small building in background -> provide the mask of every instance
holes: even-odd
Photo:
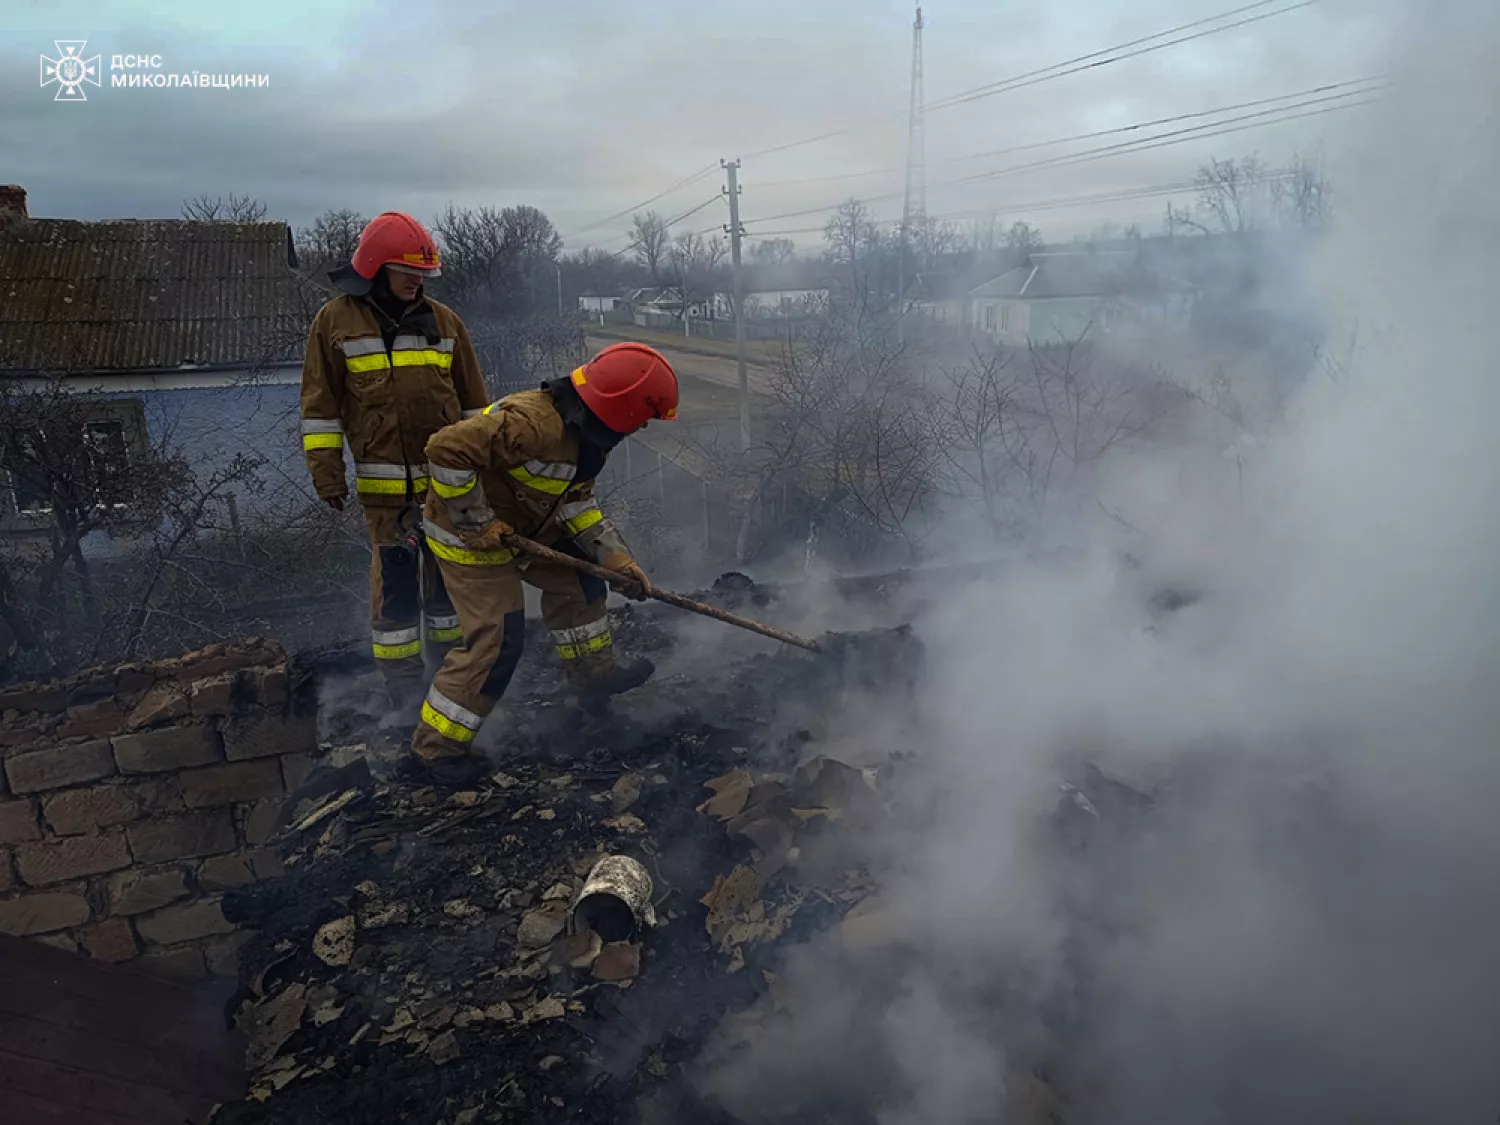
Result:
[[[16,389],[60,385],[90,402],[80,441],[89,442],[103,458],[128,459],[138,450],[166,447],[185,456],[200,476],[244,453],[264,462],[268,479],[306,484],[298,431],[300,368],[309,321],[328,294],[296,272],[291,230],[286,223],[167,220],[87,221],[30,217],[23,188],[0,186],[0,378]],[[0,481],[0,529],[12,535],[46,527],[47,503],[21,480]]]
[[[1149,320],[1157,321],[1185,315],[1191,304],[1188,285],[1178,283],[1175,276],[1150,267],[1138,252],[1131,250],[1035,251],[1022,264],[971,290],[968,301],[973,329],[1002,343],[1050,345],[1078,340],[1091,334]]]
[[[595,314],[605,314],[614,312],[622,303],[622,299],[618,294],[586,293],[578,296],[578,308],[580,312]]]
[[[908,315],[953,328],[963,328],[969,324],[969,303],[970,279],[962,274],[947,272],[920,272],[905,295],[905,307]]]

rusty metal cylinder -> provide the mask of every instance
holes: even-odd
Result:
[[[635,940],[642,926],[655,925],[652,898],[653,882],[642,863],[625,856],[606,856],[592,868],[576,898],[570,916],[570,932],[577,933],[593,930],[604,943]]]

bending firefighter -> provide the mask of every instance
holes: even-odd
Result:
[[[354,463],[355,487],[372,541],[371,612],[373,651],[397,707],[414,714],[425,683],[421,618],[426,613],[426,642],[441,655],[460,637],[459,621],[420,534],[420,508],[430,481],[422,450],[440,428],[479,413],[489,400],[467,332],[455,312],[424,295],[423,282],[439,275],[440,260],[431,236],[413,217],[388,211],[366,225],[349,265],[329,274],[344,294],[326,303],[315,318],[307,345],[301,392],[302,435],[306,457],[319,498],[341,511],[348,494],[344,457],[346,443]]]
[[[594,498],[594,482],[613,446],[651,421],[676,417],[678,379],[667,360],[645,344],[625,343],[606,348],[572,375],[502,399],[475,417],[441,430],[425,446],[431,482],[423,528],[462,626],[463,642],[449,653],[425,698],[412,749],[436,781],[462,785],[489,771],[483,758],[470,753],[479,727],[509,685],[523,650],[525,625],[523,581],[541,590],[541,611],[573,691],[585,696],[606,696],[636,688],[650,677],[654,667],[643,658],[617,663],[613,655],[604,583],[559,566],[523,557],[502,545],[512,531],[630,576],[620,592],[640,598],[651,584]]]

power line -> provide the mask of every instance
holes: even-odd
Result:
[[[927,109],[941,109],[1061,77],[1225,31],[1311,6],[1323,0],[1302,0],[1289,6],[1232,23],[1112,58],[1103,58],[1143,44],[1224,20],[1283,1],[1279,0],[1258,0],[1252,3],[1172,27],[1156,33],[1082,55],[996,82],[956,93],[929,105]],[[746,153],[747,157],[769,155],[860,131],[891,120],[901,115],[891,114],[860,124],[829,131],[799,140],[766,147]]]
[[[1196,181],[1181,181],[1168,184],[1152,185],[1124,190],[1018,203],[1008,203],[979,208],[933,215],[934,219],[949,220],[997,214],[1004,212],[1024,213],[1172,195],[1198,190],[1200,186]],[[825,226],[780,229],[755,233],[754,237],[760,238],[824,232]],[[1248,182],[1263,183],[1287,178],[1295,173],[1289,170],[1281,170],[1253,178]],[[899,218],[871,220],[872,225],[893,226],[900,222]]]
[[[604,260],[614,259],[635,251],[638,244],[632,231],[626,231],[608,237],[605,241],[612,241],[617,238],[624,237],[630,240],[625,247],[605,256]],[[697,213],[721,198],[720,194],[715,194],[689,210],[667,221],[664,225],[669,228]],[[692,232],[700,235],[707,231]],[[719,228],[715,227],[706,230],[715,230]]]
[[[1152,136],[990,171],[932,185],[938,188],[956,186],[1052,167],[1064,167],[1218,136],[1369,104],[1374,100],[1345,102],[1306,113],[1289,112],[1322,103],[1361,95],[1368,91],[1353,92],[1308,100],[1296,104]],[[751,219],[746,222],[765,222],[823,213],[837,209],[844,201]],[[899,197],[901,192],[888,192],[861,199],[863,203],[883,202]],[[1232,128],[1224,126],[1263,117],[1271,118]]]
[[[695,173],[682,179],[642,201],[579,229],[566,237],[571,239],[631,214],[697,181],[718,170],[717,163],[712,163]]]
[[[1318,86],[1296,92],[1187,113],[1178,114],[1123,126],[1001,148],[940,158],[940,163],[957,163],[1051,147],[1058,145],[1122,134],[1198,118],[1210,117],[1356,86],[1366,87],[1347,96],[1366,93],[1383,88],[1383,75]],[[899,171],[895,165],[882,168],[823,176],[766,181],[756,184],[761,189],[812,184],[862,178]]]
[[[1365,105],[1374,100],[1342,102],[1347,98],[1363,96],[1371,91],[1361,90],[1310,99],[1294,104],[1234,117],[1096,148],[971,175],[947,181],[936,186],[954,186],[978,182],[1018,173],[1054,167],[1064,167],[1120,155],[1126,155],[1165,146],[1158,143],[1176,137],[1171,143],[1180,143],[1240,131],[1223,127],[1241,122],[1256,121],[1255,127],[1299,119],[1303,114],[1288,115],[1292,111],[1333,102],[1344,103],[1330,106],[1322,112]],[[1257,121],[1269,117],[1273,120]]]
[[[716,194],[687,211],[667,221],[664,225],[669,228],[697,213],[713,203],[718,201],[722,198],[722,194],[716,193]]]
[[[928,107],[935,110],[948,108],[1075,74],[1231,30],[1315,5],[1323,0],[1301,0],[1286,7],[1254,15],[1226,24],[1129,51],[1123,49],[1222,19],[1259,7],[1276,0],[1263,0],[1238,9],[1135,40],[1115,48],[1097,52],[983,87],[952,96]]]

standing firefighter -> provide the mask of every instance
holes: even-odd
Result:
[[[613,656],[604,582],[553,564],[521,557],[502,543],[512,531],[629,576],[620,592],[640,598],[651,584],[594,498],[594,482],[613,446],[652,420],[676,417],[678,378],[665,358],[645,344],[625,343],[608,347],[570,375],[500,400],[475,417],[441,430],[425,446],[433,486],[426,503],[424,529],[462,625],[463,642],[449,653],[426,696],[412,747],[435,781],[465,785],[487,770],[484,759],[470,753],[482,721],[506,690],[523,650],[525,624],[523,580],[542,591],[541,610],[573,692],[595,698],[631,690],[648,680],[654,669],[644,657],[618,663]]]
[[[427,644],[442,654],[461,637],[459,622],[419,530],[420,508],[430,481],[423,451],[430,437],[444,426],[479,413],[489,400],[466,329],[453,310],[424,296],[423,282],[439,275],[440,258],[430,234],[414,218],[400,212],[385,212],[366,225],[349,265],[329,274],[344,294],[326,303],[315,318],[307,345],[301,392],[302,436],[307,461],[319,498],[341,511],[348,493],[344,461],[345,443],[354,461],[355,487],[372,541],[371,608],[373,652],[397,707],[414,713],[424,685],[421,615],[427,613]]]

